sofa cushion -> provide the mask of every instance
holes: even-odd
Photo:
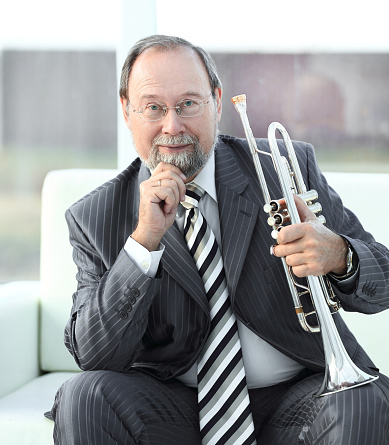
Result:
[[[1,359],[0,374],[0,397],[13,391],[39,375],[38,352],[38,343],[39,321],[38,310],[39,306],[38,302],[40,285],[39,287],[39,282],[29,281],[16,281],[0,285],[0,355]]]
[[[26,385],[10,394],[0,399],[0,443],[6,445],[52,445],[54,440],[52,438],[54,422],[45,417],[43,414],[51,409],[57,389],[68,379],[76,373],[49,373],[49,374],[36,378]]]
[[[325,175],[329,183],[341,197],[345,206],[355,213],[366,230],[373,234],[377,241],[389,247],[389,231],[384,228],[389,217],[389,209],[386,203],[389,186],[389,174],[383,173],[359,173],[337,172],[327,172]]]
[[[117,170],[73,169],[52,171],[48,174],[43,185],[42,196],[41,241],[41,315],[41,331],[40,344],[41,348],[40,363],[41,369],[47,371],[76,371],[78,368],[73,358],[64,346],[64,328],[69,317],[72,303],[72,295],[76,289],[76,267],[72,259],[72,248],[69,242],[68,230],[64,215],[67,208],[95,188],[117,175]]]

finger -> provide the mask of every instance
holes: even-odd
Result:
[[[292,254],[285,256],[285,260],[287,265],[293,268],[293,269],[297,267],[306,266],[307,262],[304,254],[302,253],[295,253],[297,254]]]
[[[298,223],[300,224],[295,224],[283,227],[278,233],[277,240],[279,245],[286,245],[286,244],[294,242],[304,237],[305,233],[305,229],[303,225],[304,224]]]
[[[282,255],[281,252],[280,246],[271,246],[271,253],[276,256],[284,258],[287,265],[291,267],[294,274],[298,277],[305,277],[309,275],[318,275],[315,268],[307,260],[307,259],[303,253],[298,253],[287,255]]]
[[[164,162],[160,162],[157,167],[154,171],[152,176],[154,176],[162,172],[169,172],[169,171],[173,172],[178,176],[184,181],[187,179],[186,177],[179,168],[171,164],[166,163]]]
[[[185,184],[186,176],[176,167],[169,165],[171,164],[160,163],[150,178],[151,181],[156,181],[152,184],[157,187],[172,185],[170,182],[166,183],[165,179],[169,181],[172,180],[175,182],[179,192],[179,199],[184,202],[186,189]]]
[[[285,244],[279,244],[272,246],[271,251],[271,253],[275,256],[282,258],[282,257],[286,257],[297,254],[300,254],[304,252],[303,246],[303,242],[302,244],[299,240],[294,242]]]
[[[293,274],[297,277],[302,278],[307,277],[308,275],[312,275],[319,276],[316,274],[312,273],[312,271],[308,268],[307,264],[300,264],[302,265],[294,266],[292,268]]]
[[[297,210],[299,214],[301,222],[306,222],[311,221],[316,219],[316,218],[315,214],[311,211],[305,201],[298,196],[294,194],[295,205],[296,203]]]
[[[158,180],[158,189],[156,192],[157,196],[163,201],[163,209],[165,213],[169,214],[176,211],[178,204],[182,199],[179,185],[176,180],[168,178],[164,179]]]
[[[169,178],[161,179],[152,177],[146,181],[142,182],[140,187],[141,193],[141,200],[145,205],[148,201],[151,204],[159,204],[162,210],[166,202],[167,202],[169,206],[173,205],[173,206],[177,205],[180,200],[180,196],[179,187],[176,181],[180,181],[182,184],[182,180],[176,176],[176,179]],[[170,207],[168,211],[170,212]]]

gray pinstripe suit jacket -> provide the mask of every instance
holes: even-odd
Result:
[[[65,343],[80,367],[86,370],[107,369],[125,372],[132,367],[141,367],[163,380],[187,371],[195,361],[209,330],[209,318],[203,285],[181,234],[174,224],[162,239],[165,249],[157,277],[152,279],[143,275],[124,252],[123,246],[137,224],[139,197],[139,184],[151,175],[138,159],[114,179],[101,186],[73,205],[66,214],[75,261],[78,267],[78,288],[74,295],[71,316],[65,330]],[[324,370],[324,356],[320,334],[306,334],[298,324],[280,260],[268,253],[272,242],[263,209],[263,199],[246,141],[228,136],[220,136],[216,151],[216,183],[220,216],[223,255],[230,296],[236,316],[248,327],[280,351],[313,370]],[[344,207],[340,198],[329,186],[317,166],[312,146],[299,142],[294,144],[307,188],[315,188],[318,192],[328,227],[347,238],[359,256],[360,271],[356,289],[349,296],[336,289],[343,307],[347,310],[369,313],[379,312],[389,306],[389,251],[364,230],[355,215]],[[338,314],[335,320],[348,353],[360,367],[375,367],[359,345]],[[272,197],[282,197],[269,156],[262,156],[261,161]],[[261,139],[257,141],[261,150],[268,150],[267,140]]]

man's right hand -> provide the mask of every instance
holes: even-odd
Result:
[[[186,178],[178,168],[170,164],[160,162],[157,167],[149,179],[141,183],[140,188],[140,194],[139,217],[138,224],[131,237],[150,251],[156,250],[162,237],[175,220],[177,207],[180,201],[184,201],[186,188],[184,182]]]

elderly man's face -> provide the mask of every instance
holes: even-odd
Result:
[[[216,103],[213,98],[207,72],[199,56],[189,48],[184,47],[171,51],[159,51],[155,49],[150,49],[141,54],[135,62],[129,80],[128,95],[131,106],[128,105],[126,100],[122,100],[123,113],[127,123],[132,132],[134,142],[139,155],[149,168],[153,169],[161,160],[178,166],[188,177],[194,175],[203,165],[214,144],[218,125],[221,115],[221,90],[216,88]],[[132,107],[136,110],[145,105],[165,105],[169,107],[174,107],[183,100],[194,100],[202,102],[210,101],[204,108],[201,116],[189,117],[180,117],[174,109],[169,109],[165,117],[158,121],[145,121],[140,114],[134,113]]]

